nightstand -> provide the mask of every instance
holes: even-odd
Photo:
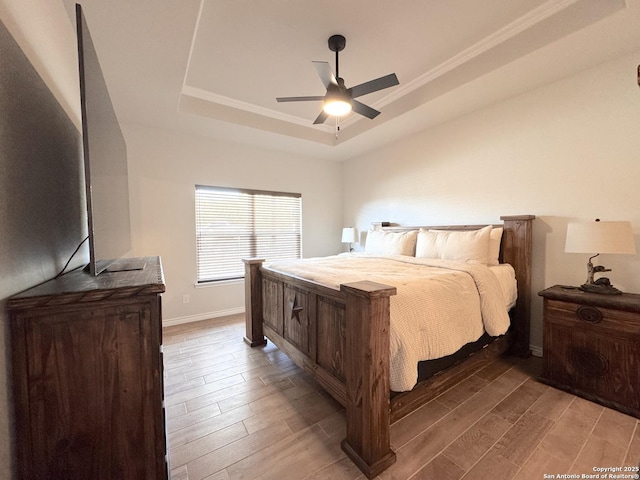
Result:
[[[605,295],[584,292],[575,287],[553,286],[538,293],[544,298],[543,355],[543,370],[540,380],[545,383],[640,418],[640,294]]]

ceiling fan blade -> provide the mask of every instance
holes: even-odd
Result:
[[[395,73],[393,73],[361,84],[348,89],[348,91],[354,99],[355,98],[387,88],[393,86],[400,84]]]
[[[310,101],[319,101],[324,100],[325,96],[303,96],[301,97],[280,97],[276,98],[277,103],[278,102],[289,102]]]
[[[381,112],[378,111],[356,100],[352,100],[352,107],[353,111],[362,115],[370,119],[372,119],[379,115]]]
[[[327,118],[328,118],[328,115],[323,109],[313,123],[315,125],[324,123]]]
[[[326,89],[328,89],[330,84],[337,85],[337,81],[335,76],[331,70],[328,62],[320,61],[313,61],[314,67],[315,67],[322,82]]]

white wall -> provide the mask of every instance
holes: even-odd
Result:
[[[639,52],[596,67],[577,75],[478,111],[374,152],[345,162],[343,172],[345,224],[352,223],[365,232],[371,221],[387,221],[407,225],[499,222],[499,215],[535,214],[533,266],[532,346],[541,347],[541,301],[536,292],[555,284],[580,285],[585,280],[587,255],[563,253],[566,227],[569,220],[631,220],[637,238],[640,231],[640,157],[640,90],[636,82],[636,68],[640,60]],[[600,263],[614,269],[608,275],[614,284],[625,291],[640,292],[640,261],[638,256],[601,256]]]
[[[244,287],[243,282],[196,288],[195,216],[194,195],[196,184],[301,193],[303,213],[303,253],[305,257],[335,254],[341,250],[342,202],[341,165],[337,162],[314,160],[200,137],[168,132],[135,125],[125,125],[123,129],[128,147],[134,255],[162,255],[167,291],[163,298],[163,316],[166,324],[189,320],[195,320],[241,311],[244,307]],[[183,304],[183,295],[189,295],[190,303]]]

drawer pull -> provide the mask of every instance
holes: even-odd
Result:
[[[602,313],[596,308],[588,306],[580,306],[577,310],[577,315],[580,320],[590,323],[599,323],[602,319]]]

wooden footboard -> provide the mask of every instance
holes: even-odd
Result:
[[[346,410],[347,434],[341,447],[368,478],[374,477],[395,462],[395,455],[390,446],[390,424],[484,366],[494,357],[509,349],[519,355],[529,355],[529,319],[530,299],[531,231],[533,216],[501,217],[504,222],[501,259],[515,268],[518,285],[518,302],[512,311],[512,327],[510,335],[463,364],[455,366],[434,381],[419,385],[413,390],[390,398],[389,374],[390,370],[390,296],[397,294],[394,287],[366,281],[341,285],[338,290],[294,276],[262,268],[263,259],[245,259],[246,342],[252,346],[264,345],[267,337],[325,388]],[[473,229],[481,226],[437,227],[440,228]]]
[[[309,373],[338,401],[346,407],[347,435],[342,444],[343,450],[368,477],[372,478],[395,462],[395,453],[391,450],[389,436],[390,420],[389,397],[389,330],[390,296],[396,294],[396,288],[366,281],[341,285],[339,291],[298,278],[260,269],[263,259],[245,259],[247,296],[246,342],[252,346],[266,344],[265,335],[296,363]]]

